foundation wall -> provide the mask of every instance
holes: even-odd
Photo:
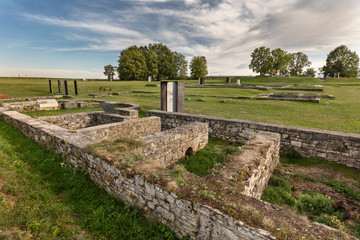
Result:
[[[169,129],[193,122],[204,122],[209,124],[209,135],[230,141],[245,141],[260,131],[264,131],[277,133],[281,135],[280,147],[280,151],[284,153],[288,152],[293,149],[307,157],[321,157],[340,164],[360,169],[360,134],[355,134],[305,128],[274,124],[249,121],[244,120],[232,119],[210,116],[181,113],[173,113],[153,110],[147,112],[147,116],[157,116],[161,118],[162,125],[162,129]]]
[[[144,118],[116,123],[112,123],[103,125],[95,126],[77,130],[77,132],[91,137],[100,141],[106,140],[111,141],[121,138],[131,138],[133,139],[158,133],[161,131],[161,121],[159,117],[148,117]]]
[[[257,240],[270,239],[276,239],[265,230],[253,228],[240,221],[234,219],[219,211],[208,206],[187,200],[181,198],[174,193],[168,192],[158,185],[148,181],[141,175],[130,175],[110,164],[86,152],[86,146],[96,142],[89,137],[82,134],[71,131],[25,115],[14,111],[1,112],[5,110],[0,108],[0,116],[7,122],[13,125],[19,129],[27,136],[66,158],[73,166],[84,169],[88,173],[90,177],[107,191],[128,203],[144,210],[144,213],[148,218],[156,220],[171,227],[176,233],[179,238],[188,234],[193,239],[220,239],[224,240],[237,239]]]

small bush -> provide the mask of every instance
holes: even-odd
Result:
[[[292,196],[291,192],[289,192],[279,187],[269,187],[264,190],[261,200],[262,199],[263,200],[279,206],[286,205],[293,206],[295,202],[295,200]]]
[[[297,160],[302,158],[302,155],[297,151],[293,149],[288,153],[286,154],[286,158],[287,157],[290,159],[295,159]]]
[[[295,199],[292,195],[291,187],[289,183],[289,179],[286,177],[281,178],[273,176],[269,179],[268,186],[264,191],[262,196],[262,200],[278,205],[288,205],[292,207],[295,203]]]
[[[353,189],[335,180],[321,179],[319,181],[327,185],[333,189],[331,190],[333,190],[339,193],[346,194],[350,197],[358,201],[360,201],[360,192]]]
[[[320,216],[323,214],[327,214],[331,215],[335,212],[332,206],[333,205],[333,201],[325,196],[321,194],[317,193],[314,193],[313,196],[306,194],[304,194],[300,195],[294,206],[294,210],[302,214],[306,213],[309,214],[312,219],[316,216]]]

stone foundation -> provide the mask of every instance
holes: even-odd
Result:
[[[27,101],[25,102],[18,102],[2,103],[2,106],[7,110],[12,110],[21,112],[36,111],[41,110],[39,104],[35,101]],[[79,101],[63,100],[58,100],[59,107],[53,110],[64,109],[80,108],[93,107],[99,107],[99,102],[107,102],[105,101],[99,101],[96,103],[91,103]],[[115,102],[110,102],[108,103],[122,107],[124,108],[118,109],[119,113],[128,116],[132,119],[133,115],[138,115],[133,111],[140,111],[141,109],[140,105],[135,104]],[[50,97],[36,97],[32,98],[20,98],[23,100],[46,99],[49,99]],[[50,98],[58,98],[63,96],[54,96]]]
[[[131,138],[133,139],[154,134],[161,132],[161,123],[160,118],[156,117],[148,117],[134,120],[121,122],[117,123],[113,123],[91,127],[81,129],[76,132],[89,136],[99,141],[107,140],[112,141],[121,138]]]
[[[91,154],[87,150],[87,146],[99,142],[90,137],[75,131],[71,131],[25,115],[14,111],[7,111],[0,107],[0,117],[20,130],[27,136],[67,159],[74,166],[80,168],[87,172],[89,176],[109,193],[132,205],[144,210],[146,216],[167,225],[173,229],[178,237],[189,235],[191,239],[220,239],[224,240],[237,239],[247,239],[252,240],[277,239],[267,231],[251,227],[243,222],[227,215],[219,210],[224,210],[216,203],[218,209],[205,205],[200,199],[188,200],[181,196],[175,191],[170,189],[162,182],[157,182],[145,172],[138,172],[119,168],[102,159]],[[268,221],[276,221],[271,212],[276,216],[281,215],[281,219],[287,219],[282,223],[292,231],[301,232],[307,238],[327,239],[321,235],[325,234],[332,239],[339,239],[348,237],[339,234],[326,227],[308,222],[294,216],[289,216],[279,211],[280,209],[270,204],[253,199],[249,201],[245,196],[239,196],[241,205],[253,204],[258,209],[267,213]],[[264,157],[271,161],[272,156],[277,156],[276,146],[279,138],[276,134],[261,133],[250,141],[248,148],[244,147],[243,153],[257,149],[261,150],[260,158]],[[168,130],[168,134],[172,131],[176,132],[175,135],[184,133],[188,130],[191,131],[189,126],[180,126],[176,129]],[[203,129],[207,124],[194,123],[194,138],[198,127],[199,131],[205,133]],[[249,182],[248,186],[252,186],[253,191],[262,188]],[[206,183],[207,180],[194,176],[193,179]],[[291,222],[302,223],[296,228],[292,228]],[[254,170],[254,183],[256,180],[256,170]],[[308,235],[308,229],[312,229],[312,234]],[[276,233],[277,223],[272,231]],[[233,211],[240,211],[240,206]]]
[[[128,120],[126,117],[112,114],[106,114],[103,112],[87,112],[85,113],[67,114],[56,116],[39,117],[39,119],[58,126],[71,130],[86,128],[99,125],[126,121],[124,120]]]
[[[281,137],[280,147],[280,151],[284,153],[291,151],[293,149],[307,157],[321,157],[340,164],[360,169],[360,134],[345,133],[298,127],[267,123],[256,122],[243,120],[223,118],[219,117],[181,113],[173,113],[153,110],[147,112],[147,116],[156,116],[161,117],[162,125],[162,129],[168,129],[195,122],[204,122],[209,124],[209,135],[229,141],[246,141],[252,136],[261,131],[279,133]]]
[[[248,196],[260,199],[265,188],[272,173],[279,161],[279,157],[280,135],[275,133],[264,132],[260,132],[251,138],[243,147],[241,152],[233,156],[217,169],[224,172],[224,179],[238,185],[243,188],[242,193]]]
[[[256,240],[271,239],[275,239],[266,231],[248,226],[242,222],[234,219],[219,211],[210,207],[180,198],[174,193],[167,192],[160,186],[150,182],[140,175],[129,175],[123,170],[121,170],[103,160],[93,156],[86,151],[86,146],[97,142],[91,138],[79,133],[75,133],[63,128],[49,124],[45,122],[14,111],[1,112],[1,116],[6,122],[10,123],[18,128],[26,135],[43,145],[67,158],[73,166],[82,168],[88,173],[90,177],[108,192],[120,198],[130,204],[145,210],[144,212],[147,217],[158,221],[171,227],[179,238],[188,234],[193,239],[252,239]]]

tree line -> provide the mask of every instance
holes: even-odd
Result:
[[[139,47],[135,45],[129,47],[121,51],[118,61],[118,68],[111,65],[104,66],[104,74],[108,76],[108,80],[112,80],[116,70],[121,80],[137,80],[151,78],[156,80],[169,79],[188,79],[188,63],[184,55],[175,51],[171,51],[167,46],[161,43],[157,43]],[[307,68],[304,72],[304,68],[312,66],[308,56],[302,52],[290,53],[282,49],[278,48],[272,50],[264,46],[254,49],[251,55],[251,61],[249,68],[260,75],[271,74],[279,74],[297,76],[308,76],[315,77],[316,71],[314,68]],[[357,77],[359,74],[359,58],[356,52],[352,52],[347,46],[341,45],[330,52],[327,57],[325,65],[318,71],[326,76]],[[191,61],[189,66],[191,73],[191,79],[205,78],[208,73],[207,68],[207,61],[205,56],[194,56]]]
[[[135,80],[146,79],[149,77],[156,80],[169,79],[188,79],[188,63],[184,55],[178,52],[170,50],[165,44],[159,43],[149,44],[147,46],[141,46],[139,47],[135,45],[129,47],[121,51],[118,61],[118,66],[116,69],[114,66],[108,65],[104,67],[104,74],[107,75],[109,80],[110,80],[117,70],[118,75],[121,80]],[[198,78],[207,76],[207,62],[205,56],[194,56],[190,62],[191,77],[195,79]]]
[[[263,46],[255,49],[251,54],[251,61],[249,68],[260,75],[271,74],[280,74],[296,76],[304,75],[314,77],[317,71],[313,68],[309,68],[304,72],[304,67],[310,67],[311,63],[308,59],[308,57],[304,52],[290,53],[279,48],[277,48],[272,50]],[[342,77],[357,77],[359,74],[359,58],[356,52],[352,52],[347,46],[341,45],[329,53],[326,60],[326,64],[318,71],[324,75],[324,77],[331,77],[338,74]]]

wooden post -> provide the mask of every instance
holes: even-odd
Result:
[[[52,85],[52,81],[50,79],[49,81],[49,85],[50,93],[53,93]]]
[[[161,111],[167,111],[167,82],[161,82]]]
[[[78,94],[77,81],[74,81],[74,83],[75,95],[79,95]]]
[[[177,87],[177,112],[181,112],[182,113],[184,112],[185,98],[185,82],[182,81],[180,82],[181,81],[177,82],[178,86]]]
[[[61,93],[62,92],[61,87],[61,82],[62,81],[58,80],[58,92]]]
[[[64,80],[64,95],[66,95],[67,97],[68,93],[68,89],[67,82],[68,81]]]

